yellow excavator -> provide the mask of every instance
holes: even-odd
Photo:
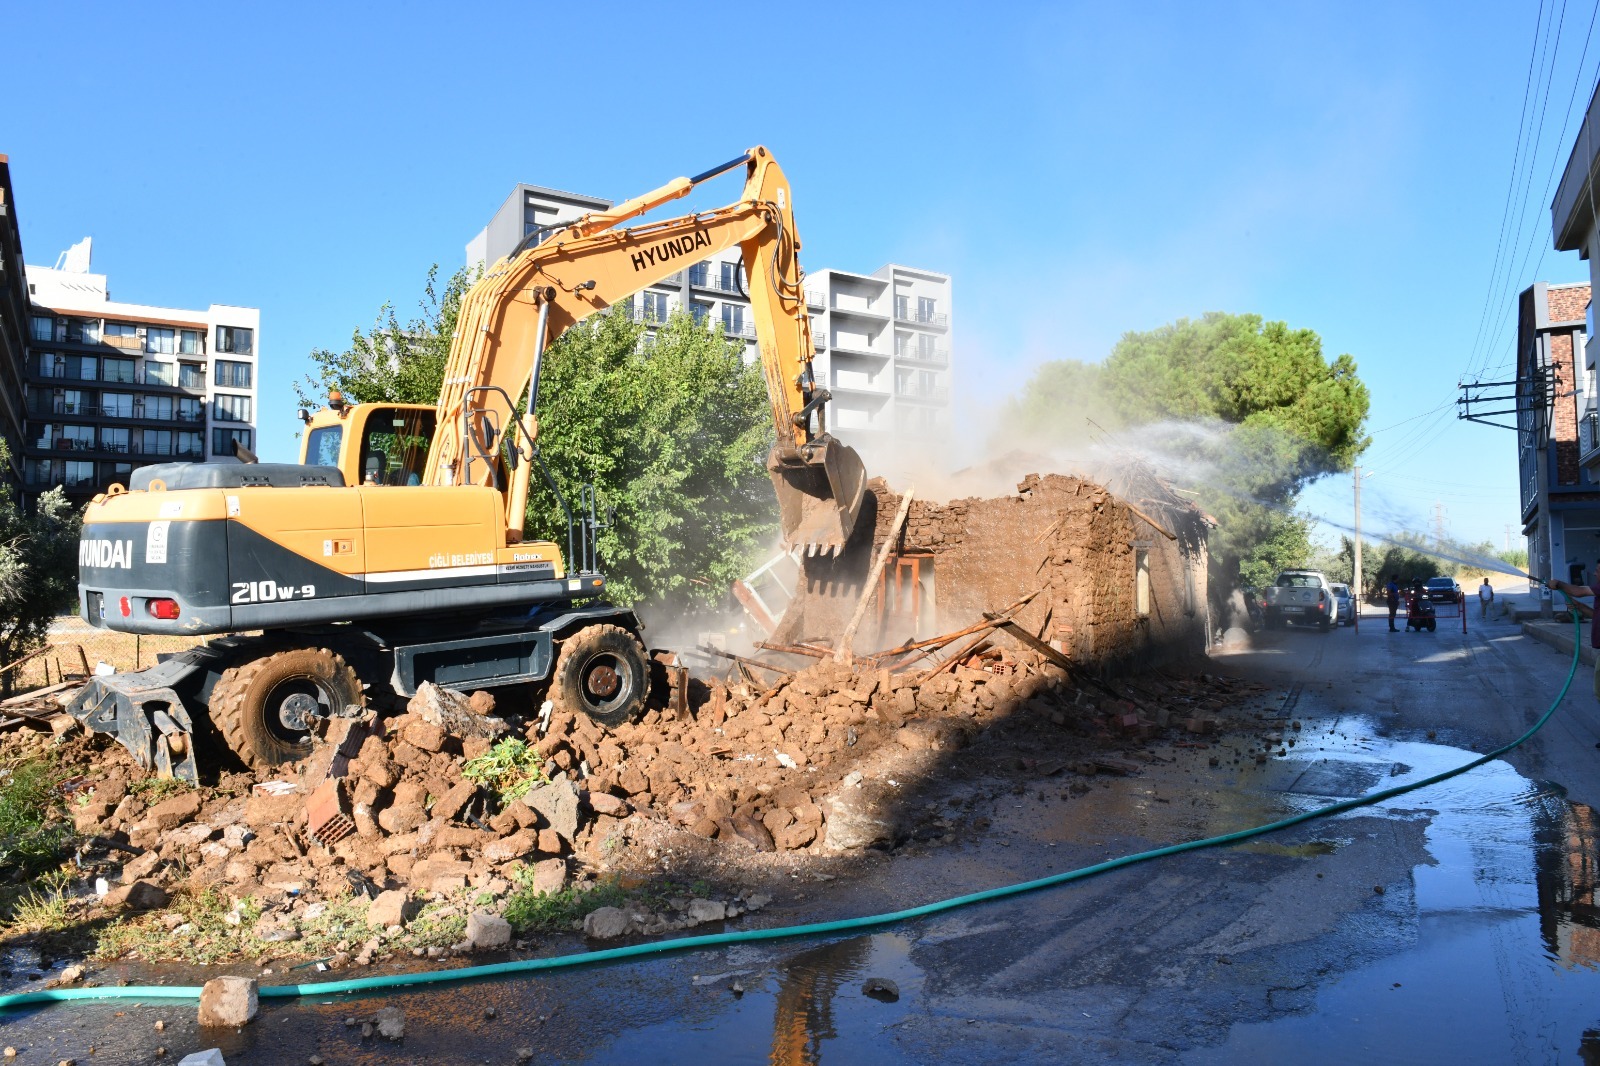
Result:
[[[740,248],[777,439],[768,460],[786,545],[812,554],[842,551],[858,519],[866,475],[858,455],[825,432],[826,389],[815,383],[790,185],[769,152],[759,145],[726,164],[528,239],[465,292],[437,406],[351,403],[331,392],[328,408],[306,414],[300,463],[164,464],[142,468],[88,505],[80,545],[80,611],[93,626],[140,634],[225,634],[143,671],[93,678],[68,709],[88,727],[117,737],[147,769],[196,782],[194,733],[207,720],[245,764],[259,769],[306,755],[314,719],[359,713],[370,697],[409,697],[424,681],[465,690],[548,684],[548,699],[610,725],[628,720],[644,706],[650,675],[638,620],[629,607],[607,603],[595,538],[602,526],[591,489],[573,510],[544,471],[537,447],[540,366],[552,341],[587,316],[625,307],[633,294],[723,250]],[[685,195],[703,181],[741,168],[746,176],[742,197],[722,208],[624,228],[620,225]],[[524,539],[524,513],[535,469],[561,501],[568,520],[567,544]]]

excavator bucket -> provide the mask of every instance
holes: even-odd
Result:
[[[809,457],[791,452],[786,457],[775,447],[766,464],[778,498],[785,546],[801,548],[808,555],[842,551],[857,521],[865,489],[866,475],[864,465],[856,450],[825,436],[811,446]]]

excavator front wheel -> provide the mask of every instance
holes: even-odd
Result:
[[[579,630],[563,640],[551,678],[549,697],[559,710],[585,714],[605,726],[616,726],[631,721],[642,709],[649,692],[649,672],[645,649],[631,632],[616,625],[596,624]]]
[[[213,688],[209,701],[209,716],[230,747],[249,768],[260,770],[307,756],[311,748],[310,718],[340,715],[348,705],[364,705],[363,688],[354,670],[337,654],[325,648],[296,648],[276,652],[226,670]]]

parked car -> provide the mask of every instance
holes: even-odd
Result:
[[[1329,582],[1321,572],[1308,570],[1289,570],[1279,574],[1273,586],[1262,589],[1262,609],[1265,628],[1272,629],[1290,623],[1316,626],[1325,632],[1334,624],[1336,602],[1330,591]]]
[[[1341,583],[1334,583],[1330,587],[1335,600],[1336,609],[1335,614],[1335,624],[1342,625],[1354,625],[1357,606],[1356,600],[1349,586]]]
[[[1436,577],[1428,579],[1425,586],[1427,599],[1434,602],[1446,602],[1455,603],[1461,599],[1462,591],[1458,582],[1449,577]]]

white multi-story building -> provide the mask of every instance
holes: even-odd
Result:
[[[890,263],[870,275],[826,268],[808,273],[804,282],[816,353],[813,366],[817,381],[833,394],[827,413],[828,428],[846,442],[871,451],[895,438],[932,437],[947,427],[951,400],[951,278],[945,274]],[[684,307],[699,320],[718,322],[726,336],[745,340],[749,361],[757,358],[755,333],[739,249],[734,247],[644,289],[632,300],[630,313],[652,329],[664,322],[675,308]],[[610,208],[611,201],[527,185],[518,185],[488,224],[465,248],[468,265],[487,265],[517,249],[518,243],[552,226],[572,221],[588,211]]]
[[[121,303],[111,300],[105,275],[91,273],[88,238],[60,257],[54,267],[26,266],[30,315],[25,374],[27,422],[23,476],[29,493],[62,484],[71,497],[84,498],[127,479],[135,467],[170,461],[234,461],[236,443],[254,451],[259,349],[259,309],[212,304],[204,311]]]

